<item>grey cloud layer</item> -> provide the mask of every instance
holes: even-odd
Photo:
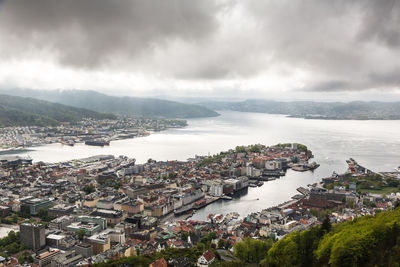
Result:
[[[48,52],[62,65],[77,68],[97,69],[106,67],[151,73],[155,72],[177,79],[190,80],[249,79],[258,74],[279,68],[290,74],[300,69],[312,74],[312,78],[304,88],[313,91],[327,91],[358,90],[374,88],[399,88],[400,66],[398,59],[400,55],[400,1],[395,0],[337,1],[250,0],[242,1],[132,0],[9,0],[0,2],[0,52],[2,57],[18,59],[31,56],[43,51]]]
[[[76,66],[95,67],[105,64],[117,57],[127,57],[133,59],[144,51],[154,49],[172,39],[197,40],[212,32],[217,26],[214,13],[219,9],[213,1],[193,1],[175,0],[171,1],[157,0],[65,0],[5,0],[0,7],[0,25],[3,37],[8,35],[12,41],[21,42],[35,49],[43,48],[53,50],[58,56],[62,63]]]

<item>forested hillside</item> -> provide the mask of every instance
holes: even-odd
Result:
[[[371,102],[358,101],[350,102],[325,102],[303,101],[294,101],[290,102],[278,101],[272,101],[257,99],[258,100],[251,99],[239,102],[215,101],[204,102],[199,104],[214,110],[230,110],[244,112],[253,112],[273,114],[284,114],[294,117],[298,117],[310,119],[321,119],[366,120],[374,119],[375,120],[400,120],[400,102],[379,102],[375,101]]]
[[[100,113],[85,109],[72,107],[40,100],[29,98],[4,95],[0,95],[0,127],[13,126],[28,126],[32,125],[41,126],[58,125],[63,122],[67,122],[74,123],[81,120],[86,117],[97,119],[116,119],[115,115]]]
[[[191,104],[185,104],[173,101],[149,98],[127,97],[119,97],[102,94],[94,91],[70,90],[59,91],[57,90],[52,91],[21,89],[2,89],[0,92],[11,95],[26,97],[30,97],[62,104],[80,108],[84,108],[100,112],[132,116],[158,117],[171,118],[188,118],[207,117],[218,116],[218,113],[205,107]]]
[[[316,227],[307,231],[293,233],[276,243],[268,252],[268,256],[264,262],[268,266],[399,266],[400,262],[400,210],[398,207],[395,211],[387,212],[383,212],[374,217],[368,216],[358,218],[350,222],[334,225],[331,227]]]

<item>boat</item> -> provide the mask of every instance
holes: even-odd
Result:
[[[310,170],[313,170],[319,167],[321,165],[314,162],[310,164],[306,163],[307,164],[297,164],[292,166],[292,170],[302,172]]]
[[[315,162],[311,162],[313,163],[309,164],[309,168],[312,170],[313,170],[319,167],[321,165]]]
[[[297,164],[297,165],[292,166],[292,170],[300,172],[304,172],[309,170],[309,168],[305,165],[301,164]]]
[[[75,142],[74,144],[74,141],[70,140],[71,141],[61,141],[61,144],[64,145],[70,146],[74,146]]]
[[[105,140],[87,140],[86,142],[85,140],[85,145],[94,146],[109,146],[110,142]]]

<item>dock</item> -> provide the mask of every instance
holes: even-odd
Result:
[[[299,187],[298,189],[297,187],[297,191],[302,194],[305,195],[305,196],[310,194],[310,191],[307,189],[303,187]]]

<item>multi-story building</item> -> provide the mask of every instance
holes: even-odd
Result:
[[[210,189],[209,191],[210,195],[215,196],[222,196],[223,194],[223,184],[222,184],[218,182],[215,182],[211,184]]]
[[[75,252],[79,254],[86,258],[93,256],[93,246],[91,244],[85,243],[80,243],[75,246]]]
[[[121,209],[129,214],[136,214],[141,212],[142,210],[143,212],[144,207],[143,203],[139,201],[133,200],[128,200],[122,203],[121,204]]]
[[[21,212],[24,213],[35,216],[36,215],[38,215],[40,209],[42,209],[47,210],[53,203],[49,199],[29,198],[30,199],[26,199],[21,202]]]
[[[76,218],[76,222],[72,223],[65,228],[69,231],[77,232],[80,230],[84,230],[89,236],[101,231],[107,228],[107,220],[98,216],[94,217],[95,216],[79,216],[77,217]]]
[[[69,206],[62,204],[60,204],[53,207],[49,208],[48,212],[48,216],[54,218],[58,217],[72,214],[74,209],[74,206],[70,205]]]
[[[68,251],[62,254],[58,255],[52,259],[51,263],[51,267],[74,267],[83,259],[82,255],[78,254],[73,249],[72,251]]]
[[[88,240],[89,244],[92,245],[93,249],[93,254],[96,255],[110,249],[111,245],[110,240],[110,238],[108,234],[99,234],[89,237]]]
[[[37,255],[34,258],[34,263],[35,263],[42,267],[49,267],[51,264],[52,259],[61,253],[59,249],[54,249],[47,251]]]
[[[8,216],[10,213],[11,212],[11,208],[6,206],[0,206],[0,217],[4,218]]]
[[[119,223],[124,219],[123,212],[119,210],[100,209],[98,209],[90,214],[93,216],[98,216],[106,219],[107,223],[107,224],[111,224],[115,225]]]
[[[27,247],[28,248],[34,250],[32,251],[37,251],[41,249],[45,246],[45,229],[43,225],[42,225],[26,223],[20,225],[20,229],[21,243],[26,245]]]
[[[66,230],[68,225],[69,225],[74,221],[74,217],[72,216],[61,216],[63,217],[59,217],[53,220],[49,223],[49,228],[53,229],[62,230]]]

